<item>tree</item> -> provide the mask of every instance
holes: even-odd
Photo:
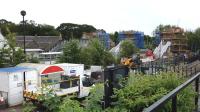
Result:
[[[103,63],[104,51],[105,49],[102,43],[97,39],[94,39],[90,40],[90,41],[88,46],[92,61],[92,64],[95,65],[103,65],[104,61]]]
[[[109,65],[116,64],[116,61],[114,56],[108,51],[104,51],[103,65],[105,67]]]
[[[1,50],[0,48],[0,53],[1,57],[0,66],[5,67],[10,66],[14,66],[22,62],[25,62],[26,61],[26,57],[21,48],[16,48],[16,45],[15,34],[10,32],[10,31],[7,26],[6,29],[8,33],[6,36],[7,42]]]
[[[152,37],[148,35],[144,35],[144,37],[145,47],[151,49],[155,46],[153,46],[153,42],[155,39],[155,37]]]
[[[117,41],[118,37],[118,32],[113,33],[115,34],[110,34],[110,36],[111,40],[115,43],[116,46],[118,39]]]
[[[71,39],[73,40],[70,40],[65,44],[63,49],[63,53],[59,59],[59,62],[64,63],[79,63],[81,62],[80,58],[81,60],[80,56],[82,55],[80,55],[81,49],[79,45],[79,41],[77,40]]]
[[[99,65],[104,66],[104,67],[115,63],[115,59],[113,55],[105,49],[105,48],[102,43],[99,39],[95,38],[95,39],[90,40],[88,47],[89,50],[88,50],[90,54],[92,62],[92,65]]]
[[[55,27],[50,25],[44,24],[37,24],[35,21],[31,20],[29,21],[25,21],[25,26],[26,30],[25,31],[25,35],[29,35],[36,36],[34,35],[47,36],[59,36],[59,32],[54,28]],[[23,33],[24,29],[23,31],[23,21],[21,21],[18,25],[17,23],[17,28],[18,30],[16,31],[17,35],[23,35],[24,31]]]
[[[50,25],[44,24],[38,24],[33,20],[25,20],[25,26],[26,30],[25,31],[25,35],[29,35],[33,36],[37,35],[44,36],[58,36],[61,34],[54,28],[55,27]],[[18,24],[16,24],[12,22],[8,21],[4,19],[1,19],[0,22],[0,28],[3,35],[5,36],[9,33],[6,28],[10,28],[9,29],[11,33],[15,33],[17,35],[23,35],[24,33],[24,29],[23,31],[24,26],[23,25],[23,21],[22,21]]]
[[[89,68],[92,63],[91,55],[90,50],[88,47],[85,47],[81,49],[81,54],[80,52],[81,55],[80,56],[82,65],[83,63],[85,68]]]
[[[124,57],[130,57],[139,50],[135,47],[135,46],[132,41],[126,40],[125,40],[121,43],[120,48],[120,52],[119,53],[121,58]]]
[[[72,38],[80,39],[82,35],[83,32],[92,32],[96,31],[96,27],[95,29],[94,27],[90,25],[87,25],[83,24],[85,25],[81,25],[70,23],[62,23],[61,25],[56,28],[61,34],[63,39],[68,40]]]
[[[10,66],[10,62],[9,55],[10,57],[9,53],[11,52],[7,49],[8,45],[7,47],[6,43],[2,49],[0,49],[0,68],[1,68],[5,67]]]
[[[79,41],[77,40],[72,39],[64,45],[63,53],[60,57],[58,61],[62,63],[80,63],[84,64],[86,68],[90,66],[91,65],[96,65],[105,66],[113,64],[115,61],[115,60],[111,53],[107,51],[106,50],[102,44],[98,39],[94,39],[90,40],[89,45],[83,48],[82,49],[79,45]]]
[[[188,39],[188,47],[191,51],[196,52],[200,50],[200,45],[199,47],[200,41],[200,28],[198,28],[194,31],[188,31],[187,30],[186,35]]]
[[[155,32],[161,32],[168,29],[172,28],[176,28],[176,26],[174,25],[164,25],[160,24],[159,27],[158,25],[154,31]]]
[[[5,36],[9,33],[8,30],[8,29],[12,32],[16,32],[17,28],[16,29],[16,24],[12,22],[8,21],[4,19],[1,19],[0,22],[0,27],[1,33]]]

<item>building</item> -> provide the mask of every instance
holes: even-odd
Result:
[[[185,34],[183,29],[179,27],[172,27],[170,28],[164,29],[161,33],[160,31],[160,36],[161,40],[163,40],[165,42],[169,41],[171,42],[170,51],[173,53],[179,54],[182,53],[186,53],[188,51],[187,46],[188,46],[187,43],[187,38]]]
[[[44,52],[48,52],[52,50],[50,49],[53,49],[58,43],[59,45],[62,40],[63,39],[59,36],[25,36],[25,40],[26,44],[25,45],[26,49],[40,49],[44,51]],[[16,36],[16,46],[19,47],[23,48],[24,46],[24,37],[22,36]]]
[[[81,39],[80,38],[80,42],[81,46],[87,46],[89,42],[89,40],[93,39],[94,38],[98,38],[103,44],[105,48],[110,49],[111,46],[110,35],[104,31],[99,30],[101,31],[92,32],[88,33],[84,32]]]
[[[89,41],[90,40],[94,38],[96,38],[96,32],[92,32],[88,33],[87,32],[83,32],[82,37],[80,40],[80,45],[84,47],[86,47],[88,45]]]
[[[39,59],[40,63],[46,64],[46,63],[50,64],[55,63],[55,62],[57,58],[61,54],[60,50],[61,51],[64,44],[64,42],[61,37],[62,36],[25,36],[26,45],[25,43],[26,51],[26,55],[30,58],[31,58],[35,57]],[[22,48],[24,47],[24,37],[22,36],[16,36],[16,46]]]
[[[144,32],[134,31],[122,31],[118,33],[118,42],[119,42],[126,39],[133,41],[137,48],[143,49],[144,47]]]

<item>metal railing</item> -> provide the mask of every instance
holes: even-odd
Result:
[[[158,74],[162,72],[167,72],[172,71],[170,72],[175,72],[185,77],[190,77],[196,73],[197,72],[199,71],[196,71],[200,69],[200,61],[197,61],[189,64],[187,64],[183,63],[175,65],[176,64],[165,62],[150,62],[143,65],[141,65],[134,69],[135,70],[135,74],[141,74],[139,73],[150,74]]]
[[[159,100],[157,101],[153,104],[147,108],[143,110],[145,111],[142,112],[155,112],[159,109],[162,108],[162,107],[165,103],[171,99],[173,100],[171,100],[172,102],[172,110],[170,111],[175,112],[177,112],[177,94],[183,90],[183,89],[187,87],[193,82],[195,82],[195,90],[198,94],[199,91],[199,82],[200,72],[198,73],[194,76],[192,77],[188,80],[179,86],[163,97]],[[197,108],[198,106],[198,95],[195,98],[195,102],[196,110],[199,108]]]

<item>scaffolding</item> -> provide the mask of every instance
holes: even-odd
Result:
[[[169,28],[164,30],[160,33],[161,40],[163,40],[165,42],[170,41],[171,43],[170,51],[173,53],[179,54],[186,53],[188,52],[187,45],[188,47],[187,42],[187,38],[185,34],[183,29],[179,27],[171,27],[173,28]]]

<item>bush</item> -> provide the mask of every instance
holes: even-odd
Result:
[[[102,84],[96,84],[91,90],[90,95],[86,98],[85,103],[86,105],[85,106],[86,112],[99,112],[103,111],[100,102],[103,98],[104,92],[104,85]]]
[[[184,79],[177,76],[176,74],[172,73],[162,73],[159,75],[134,75],[130,75],[127,86],[126,85],[123,89],[117,90],[115,92],[115,96],[118,100],[116,105],[114,107],[123,109],[133,112],[139,112],[141,111],[155,102],[174,89],[185,81]],[[177,105],[179,110],[177,111],[181,112],[183,111],[186,112],[191,112],[194,108],[194,101],[195,93],[191,86],[185,89],[185,90],[178,94],[178,101]],[[168,112],[171,109],[171,105],[169,101],[160,111]]]
[[[123,40],[120,46],[120,50],[119,55],[120,53],[120,58],[125,57],[133,57],[131,56],[139,50],[135,47],[135,46],[133,41],[128,40],[124,40],[124,42]]]
[[[70,97],[66,97],[63,101],[59,108],[61,110],[58,112],[84,112],[83,107],[80,107],[80,102],[79,102],[75,100],[70,99]]]

